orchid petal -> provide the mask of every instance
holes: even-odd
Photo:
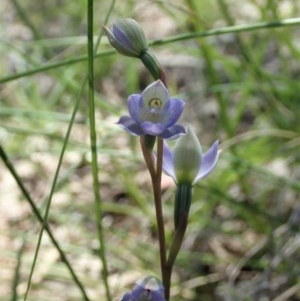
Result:
[[[183,100],[175,98],[171,98],[166,104],[164,108],[162,110],[162,115],[167,116],[163,119],[167,120],[165,122],[165,126],[168,127],[176,123],[182,113],[183,109],[184,109],[185,103]]]
[[[173,178],[174,181],[176,181],[175,171],[174,168],[173,159],[173,155],[167,143],[165,142],[164,141],[163,152],[163,161],[162,166],[164,173]]]
[[[139,298],[144,291],[145,290],[144,287],[138,284],[136,284],[131,292],[131,299],[132,301],[139,300]]]
[[[219,140],[215,141],[208,151],[203,155],[199,170],[195,179],[193,182],[193,184],[194,184],[199,181],[199,180],[204,178],[210,174],[214,168],[217,162],[219,155],[218,147],[219,145]]]
[[[142,97],[144,98],[145,102],[147,102],[151,100],[156,98],[159,99],[164,103],[169,99],[169,95],[168,91],[164,85],[159,79],[148,86],[142,93]]]
[[[164,294],[164,292],[162,291],[153,291],[151,292],[152,300],[155,301],[165,301]]]
[[[156,278],[151,276],[148,276],[138,281],[131,292],[131,297],[130,301],[165,301],[164,294],[164,289],[161,283]]]
[[[146,134],[154,136],[159,136],[165,130],[165,126],[163,124],[159,123],[154,123],[146,121],[142,123],[141,122],[141,127]]]
[[[131,117],[127,116],[122,116],[118,122],[116,123],[119,125],[126,131],[134,135],[140,136],[145,134],[143,130]]]
[[[131,297],[131,293],[127,292],[129,293],[125,293],[121,298],[119,301],[131,301],[132,300]]]
[[[142,111],[143,103],[143,99],[141,95],[139,94],[132,94],[134,95],[130,95],[128,99],[128,109],[131,117],[132,117],[138,124],[140,119],[139,117],[141,109]]]
[[[159,136],[160,137],[164,139],[174,139],[186,133],[186,131],[184,127],[178,124],[176,124],[174,125],[169,127],[164,130]]]

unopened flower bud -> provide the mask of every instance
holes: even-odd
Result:
[[[201,165],[202,155],[202,149],[198,139],[190,126],[188,127],[186,135],[181,136],[177,141],[173,152],[174,158],[174,166],[176,177],[178,183],[183,183],[192,184],[196,176]]]
[[[105,32],[111,45],[120,53],[127,56],[140,58],[143,54],[147,51],[148,47],[147,41],[143,30],[139,24],[134,20],[130,18],[126,18],[118,21],[113,24],[112,29],[110,29],[105,26],[103,26]]]
[[[169,148],[166,142],[164,145],[163,156],[163,169],[165,173],[173,178],[177,186],[176,189],[174,215],[175,229],[179,229],[181,221],[183,221],[182,227],[184,228],[189,212],[192,196],[192,188],[195,183],[209,175],[214,168],[217,162],[219,154],[218,148],[219,142],[215,141],[208,151],[203,155],[200,143],[191,127],[188,126],[186,135],[181,136],[176,142],[173,153]]]
[[[206,153],[203,154],[201,146],[192,128],[188,126],[186,135],[180,136],[175,145],[173,152],[172,153],[167,144],[164,145],[163,162],[163,169],[166,174],[172,177],[177,184],[184,184],[193,185],[210,174],[216,165],[219,155],[218,146],[220,141],[216,140]]]

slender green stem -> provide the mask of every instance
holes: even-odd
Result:
[[[250,24],[237,25],[213,29],[205,31],[198,32],[186,33],[175,35],[162,39],[153,40],[149,45],[164,45],[170,43],[204,37],[218,35],[222,35],[241,32],[247,32],[256,30],[260,30],[270,28],[274,28],[290,26],[295,26],[300,24],[300,18],[287,18],[289,19],[270,21],[272,22],[261,22]],[[74,64],[85,61],[89,58],[85,55],[83,55],[75,58],[46,65],[40,67],[4,77],[0,78],[0,84],[35,74],[40,72],[47,71],[52,69]],[[116,53],[116,51],[112,49],[102,51],[97,54],[95,54],[94,58],[101,58]]]
[[[164,268],[166,264],[166,253],[165,234],[163,216],[162,208],[161,193],[161,184],[162,168],[163,146],[163,141],[160,137],[157,140],[157,146],[156,175],[154,180],[153,178],[153,187],[155,206],[157,219],[157,223],[159,235],[160,252],[161,262],[163,273],[164,275]]]
[[[17,288],[19,284],[20,278],[20,271],[22,260],[22,258],[25,248],[26,234],[23,234],[21,246],[20,247],[17,254],[17,264],[16,264],[14,276],[12,284],[12,292],[11,301],[16,301],[20,298],[18,298],[18,293]]]
[[[74,58],[54,63],[50,63],[40,67],[37,67],[33,69],[22,72],[16,74],[8,75],[10,76],[0,78],[0,84],[14,80],[25,77],[33,75],[37,73],[43,72],[62,67],[79,63],[86,62],[88,58],[86,55],[81,55],[83,56],[78,56]],[[108,51],[103,51],[99,53],[94,57],[101,58],[112,54],[116,52],[113,50],[106,50]]]
[[[179,41],[187,40],[204,37],[228,34],[242,32],[246,32],[271,28],[300,25],[300,18],[286,18],[288,19],[270,21],[268,22],[259,22],[251,24],[246,24],[236,25],[219,28],[203,31],[198,32],[186,33],[175,35],[162,39],[151,41],[153,42],[148,44],[152,45],[158,45],[176,42]]]
[[[99,173],[97,155],[97,140],[96,129],[95,112],[94,89],[94,55],[93,32],[93,0],[88,0],[87,9],[88,37],[87,43],[88,57],[88,70],[89,102],[89,109],[90,131],[90,138],[92,158],[92,166],[93,186],[94,200],[95,210],[97,222],[99,246],[99,256],[102,263],[102,276],[104,284],[106,296],[106,300],[111,301],[111,296],[108,281],[108,276],[109,276],[106,257],[106,250],[104,238],[104,233],[102,221],[103,212],[102,203],[100,195],[99,178]]]
[[[29,193],[26,189],[20,177],[16,171],[12,163],[9,159],[5,151],[0,144],[0,156],[8,170],[9,170],[12,176],[15,180],[23,195],[26,199],[31,207],[34,214],[37,218],[40,223],[43,224],[43,219],[42,215],[32,199]],[[90,301],[85,291],[83,286],[78,278],[75,273],[71,265],[66,256],[52,232],[47,222],[45,229],[57,251],[59,252],[62,262],[64,262],[70,273],[74,281],[77,285],[82,294],[84,301]]]
[[[145,137],[143,136],[141,136],[140,140],[141,148],[143,153],[144,159],[150,174],[151,178],[155,178],[156,174],[155,166],[154,165],[152,152],[146,147],[145,141]]]
[[[166,248],[165,235],[163,215],[162,207],[161,194],[161,179],[162,173],[163,151],[163,139],[159,138],[157,140],[157,147],[156,176],[155,181],[153,184],[153,188],[154,194],[155,204],[157,219],[158,230],[160,235],[159,235],[161,263],[162,269],[162,280],[165,290],[165,297],[167,301],[169,300],[170,292],[171,272],[168,272],[167,260],[166,255]]]
[[[187,226],[187,214],[183,215],[173,237],[168,256],[164,271],[165,281],[165,285],[166,289],[165,294],[166,300],[169,300],[170,296],[170,290],[172,273],[174,264],[177,256],[180,250],[183,240],[184,236]]]
[[[175,199],[174,221],[175,231],[169,250],[168,256],[165,268],[165,275],[167,283],[166,287],[170,287],[172,272],[174,264],[181,247],[184,237],[187,226],[188,220],[189,210],[191,202],[192,196],[192,186],[189,184],[180,183],[182,184],[177,184]],[[165,297],[169,298],[169,294]]]

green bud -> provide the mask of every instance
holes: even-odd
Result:
[[[198,173],[202,158],[202,151],[201,146],[198,139],[194,132],[190,126],[187,127],[187,133],[179,138],[176,143],[173,154],[174,156],[174,167],[177,183],[184,183],[192,185]]]

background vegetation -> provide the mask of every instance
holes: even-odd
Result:
[[[150,40],[155,40],[152,49],[166,70],[171,93],[185,99],[187,104],[181,122],[193,124],[204,147],[219,138],[223,152],[216,170],[196,187],[186,237],[173,277],[172,300],[271,300],[275,301],[300,300],[300,267],[299,144],[300,118],[299,95],[300,27],[295,25],[203,37],[192,37],[194,33],[236,25],[287,19],[300,15],[299,1],[222,0],[134,1],[116,1],[110,14],[110,0],[94,2],[94,25],[95,39],[107,17],[109,26],[118,18],[132,17],[140,22]],[[2,0],[0,55],[0,140],[2,161],[0,167],[0,300],[23,300],[26,290],[41,226],[37,210],[44,216],[48,204],[49,208],[48,221],[55,238],[90,300],[104,300],[105,296],[95,209],[91,166],[89,100],[86,82],[87,68],[87,1],[54,1]],[[139,61],[115,54],[103,37],[94,62],[95,80],[95,105],[100,194],[103,208],[102,219],[112,300],[117,300],[138,278],[147,274],[159,275],[158,250],[155,231],[155,218],[149,178],[143,162],[137,139],[128,135],[114,124],[126,110],[127,95],[143,90],[152,80]],[[48,235],[44,232],[27,300],[84,300],[83,293]],[[173,184],[169,178],[163,177],[163,196],[168,238],[172,229]],[[181,33],[191,34],[190,38],[167,39]],[[57,168],[60,156],[62,161],[59,172]],[[47,201],[53,192],[52,203]],[[69,127],[71,137],[66,138]],[[58,183],[53,185],[56,174]],[[64,142],[66,147],[62,158]]]

